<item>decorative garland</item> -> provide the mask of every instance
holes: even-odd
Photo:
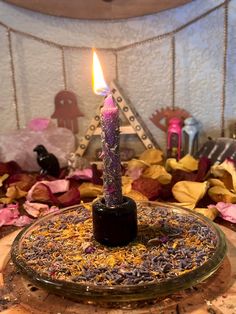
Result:
[[[176,37],[175,35],[191,25],[206,17],[217,10],[224,8],[224,36],[223,55],[222,78],[221,112],[221,136],[224,136],[225,132],[225,115],[226,93],[227,67],[228,34],[228,5],[231,0],[225,0],[224,2],[210,9],[186,23],[169,32],[158,35],[153,37],[116,48],[96,48],[96,50],[110,52],[114,54],[116,62],[116,78],[118,81],[118,68],[117,64],[118,60],[118,53],[122,51],[150,43],[168,38],[171,40],[171,47],[172,77],[172,101],[171,108],[175,109],[176,77],[175,72],[176,66],[175,62],[176,58],[176,52],[175,47]],[[65,51],[68,49],[87,50],[91,50],[93,47],[81,46],[76,46],[62,45],[53,41],[46,40],[31,34],[12,28],[0,21],[0,26],[6,29],[9,49],[10,63],[12,82],[14,102],[14,108],[18,130],[20,127],[17,90],[16,84],[15,65],[12,44],[12,33],[29,38],[44,44],[61,50],[62,72],[64,88],[67,91],[67,80],[65,56]]]

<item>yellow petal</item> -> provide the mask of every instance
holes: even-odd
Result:
[[[184,168],[189,170],[190,171],[194,171],[198,170],[198,160],[197,160],[192,156],[188,154],[183,157],[183,158],[179,160],[179,163],[183,165]]]
[[[148,198],[146,196],[139,192],[135,190],[131,190],[129,193],[125,194],[124,195],[128,197],[129,197],[135,201],[138,201],[136,202],[141,201],[139,202],[144,201],[148,201]]]
[[[230,190],[233,189],[236,191],[236,170],[233,162],[226,160],[224,162],[218,165],[213,165],[211,168],[211,172],[214,176],[220,178],[222,182],[223,181],[225,186]]]
[[[149,165],[149,164],[142,160],[136,159],[134,158],[127,162],[127,168],[129,169],[138,168],[142,168],[144,169],[148,167]]]
[[[213,221],[218,215],[218,210],[214,207],[212,208],[195,208],[194,210],[199,213],[203,215]]]
[[[164,185],[170,183],[172,178],[172,177],[171,175],[167,173],[165,176],[164,174],[159,176],[158,179],[159,182]]]
[[[9,204],[13,202],[13,199],[11,198],[4,197],[0,198],[0,203],[7,204]]]
[[[231,192],[227,189],[225,187],[217,186],[212,186],[208,191],[208,195],[209,193],[210,198],[216,202],[234,203],[236,203],[236,194]]]
[[[6,197],[13,199],[19,199],[26,196],[27,194],[27,192],[26,191],[22,191],[18,186],[14,185],[7,187]]]
[[[9,176],[9,174],[5,174],[1,176],[0,177],[0,187],[2,187],[3,183]]]
[[[132,183],[132,181],[133,181],[131,177],[127,176],[122,176],[122,185],[126,185]]]
[[[133,182],[132,178],[131,178],[128,176],[122,176],[122,194],[126,194],[130,192],[132,188],[132,182]]]
[[[96,197],[102,194],[103,189],[102,186],[93,184],[94,183],[92,183],[85,182],[80,185],[79,189],[81,197],[81,198],[92,197]]]
[[[161,183],[163,184],[167,184],[170,183],[172,176],[167,172],[163,166],[159,165],[152,165],[146,169],[141,176],[149,178],[156,179]]]
[[[173,194],[176,200],[182,203],[188,202],[189,203],[196,204],[205,194],[208,188],[208,184],[207,181],[203,182],[182,181],[181,181],[179,181],[173,186],[172,191]]]
[[[140,156],[139,159],[151,165],[154,164],[158,164],[162,163],[163,159],[163,152],[161,150],[153,148],[154,149],[149,149],[144,151]]]
[[[226,188],[224,184],[221,180],[213,178],[209,178],[211,179],[208,179],[209,185],[212,186],[220,186],[224,188]]]
[[[170,171],[180,169],[182,169],[182,167],[175,158],[169,158],[166,160],[165,167],[167,171]]]
[[[198,168],[198,160],[197,160],[190,155],[188,154],[178,161],[174,158],[171,158],[167,159],[166,163],[166,167],[167,171],[174,170],[182,170],[188,172],[196,171]]]

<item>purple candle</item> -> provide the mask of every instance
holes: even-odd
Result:
[[[101,110],[101,125],[102,131],[101,135],[102,145],[102,153],[104,168],[103,174],[104,186],[104,194],[105,202],[108,207],[118,205],[122,203],[121,175],[121,164],[120,160],[119,139],[119,111],[117,106],[114,102],[113,98],[110,93],[105,99],[103,108]]]
[[[101,118],[100,116],[101,126],[102,153],[103,161],[103,177],[104,195],[105,203],[107,207],[114,207],[120,205],[123,201],[121,183],[121,165],[120,158],[119,139],[120,141],[119,133],[120,135],[119,126],[119,109],[114,101],[112,96],[106,83],[105,82],[101,66],[97,56],[95,52],[93,54],[93,84],[94,92],[97,94],[106,96],[103,106],[101,110]]]

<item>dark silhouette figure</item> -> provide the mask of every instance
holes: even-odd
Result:
[[[37,152],[37,161],[39,165],[41,168],[41,174],[47,174],[56,177],[58,177],[60,173],[60,166],[57,157],[51,153],[48,152],[46,148],[42,145],[37,145],[34,149],[33,151]]]

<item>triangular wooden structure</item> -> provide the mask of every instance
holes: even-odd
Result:
[[[129,123],[129,126],[120,126],[120,134],[136,134],[139,138],[143,144],[146,149],[154,148],[159,146],[155,142],[152,137],[143,125],[140,118],[133,108],[127,102],[118,88],[113,80],[110,85],[110,89],[117,104],[121,111],[124,115]],[[82,157],[86,150],[93,135],[97,135],[101,133],[100,124],[100,112],[103,102],[98,106],[98,107],[94,116],[86,132],[85,136],[81,139],[78,147],[75,153],[78,156]]]

